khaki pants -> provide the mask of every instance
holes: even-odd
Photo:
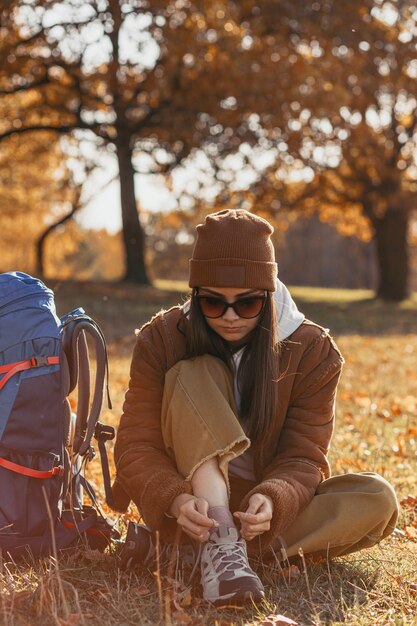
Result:
[[[241,454],[250,444],[236,416],[231,374],[219,359],[207,355],[177,363],[166,375],[161,418],[163,438],[167,452],[174,460],[181,475],[189,481],[195,470],[206,460],[217,457],[229,490],[231,511],[238,510],[240,500],[256,483],[228,475],[228,464],[231,459]],[[298,555],[300,547],[305,554],[321,555],[330,557],[343,555],[375,544],[394,530],[398,512],[398,506],[394,490],[385,479],[375,473],[360,473],[335,476],[322,482],[312,500],[282,536],[276,538],[274,550],[279,559]]]

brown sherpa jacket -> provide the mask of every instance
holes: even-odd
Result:
[[[305,320],[298,329],[282,342],[278,377],[279,381],[278,405],[271,424],[269,443],[255,459],[256,484],[231,477],[232,500],[237,493],[242,500],[237,510],[246,511],[250,495],[257,492],[270,496],[275,506],[270,531],[264,533],[257,545],[249,545],[250,554],[264,549],[287,528],[312,498],[320,482],[330,474],[327,454],[333,429],[336,390],[343,359],[336,345],[325,329]],[[164,538],[172,537],[176,522],[165,515],[175,497],[182,493],[191,493],[191,485],[179,475],[173,462],[165,452],[160,425],[160,417],[165,373],[185,356],[185,326],[188,322],[181,307],[174,307],[166,312],[160,312],[139,331],[133,355],[129,383],[115,445],[115,459],[117,475],[113,490],[117,510],[125,510],[132,499],[146,522],[153,530],[160,529]]]

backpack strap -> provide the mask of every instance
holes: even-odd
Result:
[[[115,504],[112,492],[108,459],[105,444],[106,441],[114,438],[115,434],[114,428],[110,426],[104,425],[98,422],[96,428],[95,437],[98,442],[105,493],[105,498],[108,505],[112,508],[114,508]],[[95,507],[99,508],[98,503],[94,489],[90,483],[81,472],[81,468],[79,472],[73,476],[73,489],[75,489],[78,484],[82,487]],[[84,462],[86,466],[90,459],[84,456]]]
[[[107,504],[113,509],[115,505],[111,487],[111,482],[108,459],[106,449],[105,442],[114,439],[115,435],[115,430],[113,427],[97,422],[94,435],[98,443],[100,455],[106,499]]]
[[[102,407],[104,384],[106,380],[107,399],[109,408],[112,409],[108,385],[108,359],[106,345],[102,331],[96,323],[80,309],[80,314],[71,314],[63,319],[63,332],[62,345],[68,361],[70,376],[70,393],[78,385],[78,393],[77,414],[73,447],[73,452],[82,456],[88,451]],[[96,371],[93,400],[89,411],[90,397],[90,367],[87,340],[87,335],[91,337],[95,351]]]
[[[12,376],[19,372],[34,368],[52,365],[59,364],[60,360],[58,356],[37,356],[29,359],[0,366],[0,374],[6,374],[0,382],[0,391]]]
[[[103,333],[95,321],[85,314],[83,310],[79,309],[63,319],[63,334],[62,345],[68,361],[70,380],[69,393],[78,385],[78,395],[77,412],[73,445],[73,454],[79,454],[82,458],[89,452],[93,435],[97,439],[100,452],[106,498],[107,503],[111,506],[112,498],[111,485],[105,441],[113,439],[115,432],[113,428],[98,422],[102,406],[104,385],[106,381],[107,400],[109,408],[112,408],[109,391],[108,380],[108,358],[106,345]],[[90,411],[90,367],[87,336],[91,337],[94,348],[96,364],[96,372],[93,399]]]
[[[45,471],[37,470],[21,465],[0,457],[0,466],[11,471],[33,478],[42,479],[46,479],[51,478],[57,475],[62,476],[64,471],[63,466],[55,466],[50,470]]]

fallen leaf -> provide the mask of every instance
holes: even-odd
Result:
[[[417,594],[417,584],[416,582],[412,582],[408,580],[404,580],[401,576],[395,576],[394,578],[399,585],[406,588],[409,592],[411,596],[412,594],[413,596]]]
[[[409,395],[404,398],[403,399],[403,405],[405,410],[411,413],[415,413],[417,409],[417,397]]]
[[[401,506],[405,508],[417,508],[417,498],[416,496],[408,495],[408,496],[400,501]]]
[[[355,399],[355,404],[360,407],[363,408],[368,408],[371,404],[371,398],[370,398],[366,396],[356,396]]]
[[[406,534],[408,538],[414,541],[416,541],[417,539],[417,529],[413,526],[406,526],[405,529]]]
[[[298,578],[301,574],[300,569],[295,565],[291,565],[288,567],[282,568],[281,573],[286,579],[290,580],[294,580]]]
[[[187,590],[185,594],[180,594],[180,598],[179,602],[181,607],[190,607],[193,601],[193,597],[191,591],[192,590]]]
[[[413,541],[409,541],[403,544],[402,545],[402,549],[403,549],[410,552],[417,553],[417,543]]]

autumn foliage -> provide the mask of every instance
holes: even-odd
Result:
[[[93,142],[97,151],[111,155],[120,177],[125,279],[145,284],[149,280],[145,256],[145,220],[138,217],[134,178],[136,172],[162,175],[176,192],[179,210],[207,203],[217,205],[237,205],[265,213],[272,219],[284,211],[318,212],[323,220],[335,222],[343,233],[375,239],[379,274],[378,296],[399,301],[407,296],[409,271],[408,235],[416,188],[417,166],[415,161],[416,113],[416,16],[412,0],[396,4],[383,0],[354,0],[348,4],[325,1],[307,3],[301,0],[194,1],[190,0],[87,0],[6,0],[0,9],[3,27],[0,34],[0,142],[10,154],[17,136],[27,147],[12,154],[32,169],[30,158],[36,133],[54,133],[53,146],[64,136]],[[178,190],[172,182],[173,173],[188,166],[200,172],[187,188]],[[49,203],[49,217],[58,209]],[[44,206],[34,209],[41,216]]]

